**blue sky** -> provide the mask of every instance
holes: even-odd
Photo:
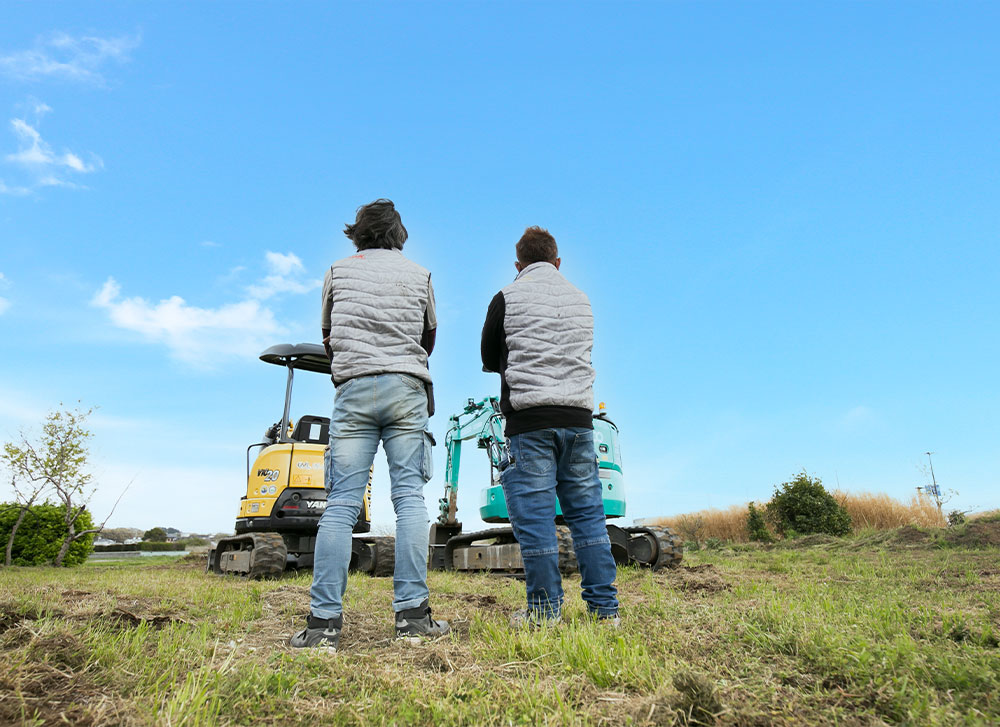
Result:
[[[921,483],[928,449],[943,487],[959,491],[949,507],[999,506],[998,354],[1000,191],[1000,11],[995,4],[883,3],[511,3],[299,4],[55,3],[8,4],[0,30],[0,415],[0,438],[9,439],[63,401],[95,406],[93,464],[100,486],[93,505],[99,517],[132,480],[110,525],[230,530],[244,482],[244,451],[280,413],[284,373],[256,359],[270,343],[318,340],[318,284],[328,264],[352,251],[340,231],[359,205],[382,195],[394,199],[410,234],[405,253],[433,271],[439,310],[438,346],[432,359],[439,407],[431,428],[443,439],[448,413],[498,390],[497,378],[480,372],[478,338],[488,301],[513,275],[513,245],[526,225],[543,224],[558,238],[565,275],[590,294],[596,318],[596,392],[622,430],[629,515],[640,518],[767,499],[774,486],[804,468],[844,490],[885,492],[907,499]],[[463,461],[460,514],[472,526],[487,470],[477,451]],[[302,376],[292,414],[328,414],[333,398],[328,380]],[[384,459],[378,455],[375,524],[392,524]],[[444,454],[439,446],[427,500],[432,511],[443,487]]]

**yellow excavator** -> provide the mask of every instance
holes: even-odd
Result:
[[[289,418],[295,371],[308,371],[330,375],[329,360],[321,344],[273,345],[260,355],[261,361],[287,368],[287,379],[282,419],[267,429],[261,441],[250,445],[247,450],[247,492],[241,499],[234,536],[220,539],[209,555],[208,570],[218,574],[229,574],[252,578],[278,577],[286,568],[311,568],[319,519],[327,504],[324,482],[324,457],[329,437],[329,418],[306,414],[293,423]],[[371,472],[367,490],[354,532],[351,568],[376,575],[391,575],[394,567],[394,538],[370,536]],[[257,453],[251,466],[250,458],[255,449]]]

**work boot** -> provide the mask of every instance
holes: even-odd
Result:
[[[611,615],[595,615],[594,617],[598,624],[604,628],[619,629],[621,624],[621,620],[619,614],[613,614]]]
[[[417,643],[424,639],[433,639],[449,633],[451,629],[447,621],[441,620],[434,620],[431,616],[431,609],[429,605],[429,599],[425,599],[419,606],[396,612],[395,619],[396,639]]]
[[[509,622],[510,627],[514,629],[535,629],[547,626],[552,626],[562,622],[561,615],[557,614],[551,616],[545,617],[536,611],[525,608],[514,612],[511,616]]]
[[[311,614],[308,618],[306,628],[292,636],[289,643],[293,648],[323,648],[335,651],[338,646],[343,623],[342,615],[327,619],[316,617]]]

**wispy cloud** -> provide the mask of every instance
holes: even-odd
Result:
[[[221,247],[221,243],[209,240],[205,240],[200,243],[202,247],[215,248]]]
[[[296,254],[267,252],[266,257],[266,274],[261,284],[248,286],[245,299],[213,308],[202,308],[190,305],[181,297],[173,296],[155,303],[142,297],[123,298],[120,284],[111,276],[91,299],[91,305],[107,311],[111,321],[116,327],[140,334],[147,342],[165,345],[175,359],[203,368],[211,368],[221,357],[253,355],[286,332],[263,301],[282,293],[305,293],[319,286],[322,281],[304,280],[305,268]],[[241,266],[230,271],[226,278],[234,278],[245,269]]]
[[[210,368],[221,358],[254,354],[284,332],[284,328],[277,323],[272,312],[255,300],[250,300],[223,305],[217,308],[201,308],[188,305],[183,298],[176,296],[154,303],[140,297],[122,298],[120,285],[110,276],[90,302],[93,306],[107,310],[114,325],[120,328],[139,333],[148,341],[165,345],[176,359],[199,367]]]
[[[267,251],[266,258],[269,273],[260,283],[249,286],[246,291],[253,299],[264,300],[282,293],[302,294],[318,288],[322,283],[319,279],[304,279],[305,269],[299,257],[292,253],[285,254]]]
[[[61,31],[37,39],[33,47],[0,55],[0,75],[19,81],[35,81],[49,78],[104,86],[103,68],[109,63],[121,64],[130,61],[130,52],[140,45],[141,40],[138,35],[107,38],[92,36],[74,37]]]
[[[23,182],[10,187],[0,178],[0,194],[23,195],[44,187],[78,187],[71,179],[72,175],[87,174],[103,168],[103,161],[94,154],[88,154],[87,162],[78,154],[67,149],[57,152],[42,137],[39,129],[42,117],[52,109],[44,103],[33,101],[29,110],[34,118],[15,118],[10,120],[10,127],[17,140],[17,150],[7,154],[3,157],[5,163],[18,169]]]

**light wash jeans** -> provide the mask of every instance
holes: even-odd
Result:
[[[392,501],[396,516],[394,591],[393,609],[399,611],[418,606],[429,595],[426,581],[429,521],[422,491],[431,474],[431,443],[425,431],[428,421],[426,392],[422,381],[410,375],[390,373],[350,379],[337,389],[329,433],[330,445],[326,455],[327,507],[320,519],[315,549],[311,605],[312,615],[321,618],[331,618],[341,614],[352,548],[352,532],[358,518],[375,453],[381,439],[388,459]]]
[[[558,565],[558,543],[554,521],[557,496],[570,531],[581,577],[582,596],[591,615],[608,618],[617,614],[619,605],[615,586],[616,568],[606,527],[593,430],[584,428],[549,428],[509,436],[508,443],[511,464],[502,471],[500,477],[512,526],[520,547],[525,570],[527,609],[541,619],[559,617],[563,600],[561,576]]]

